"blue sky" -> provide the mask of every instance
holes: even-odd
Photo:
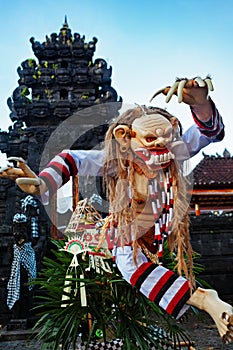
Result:
[[[58,33],[67,14],[68,23],[73,33],[78,32],[89,41],[95,36],[98,40],[95,58],[104,58],[113,69],[112,85],[123,98],[125,103],[140,103],[149,104],[149,100],[153,93],[161,87],[172,84],[176,77],[187,77],[191,78],[197,75],[204,77],[208,74],[212,75],[215,90],[211,95],[224,119],[226,127],[226,138],[220,144],[208,146],[204,152],[208,154],[221,154],[226,147],[233,156],[233,143],[232,139],[233,131],[232,102],[233,52],[232,38],[233,32],[233,0],[227,0],[150,0],[139,1],[87,0],[51,1],[43,0],[37,1],[19,0],[1,1],[0,23],[1,37],[0,76],[0,128],[5,131],[11,123],[6,100],[17,86],[18,75],[16,70],[23,60],[34,57],[29,40],[31,36],[42,43],[45,39],[45,35],[50,35],[53,31]],[[152,103],[161,107],[165,107],[180,119],[186,129],[192,122],[188,107],[177,103],[176,98],[166,105],[164,96],[160,96]],[[197,159],[202,159],[200,154]]]

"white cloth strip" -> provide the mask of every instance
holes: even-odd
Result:
[[[179,276],[170,287],[163,296],[160,301],[159,304],[162,308],[166,310],[166,309],[170,302],[181,288],[187,281],[184,277],[180,276]]]
[[[169,270],[164,267],[160,265],[159,265],[150,273],[142,284],[140,289],[140,293],[141,292],[148,298],[151,291],[161,278],[162,276]]]

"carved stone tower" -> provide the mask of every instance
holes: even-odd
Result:
[[[106,104],[106,102],[117,102],[116,107],[104,114],[96,115],[99,120],[98,126],[88,132],[73,144],[72,148],[89,149],[101,142],[107,129],[107,123],[109,119],[117,115],[121,103],[121,99],[111,84],[112,66],[108,67],[107,62],[101,58],[94,59],[97,40],[94,36],[88,43],[79,33],[72,34],[66,19],[58,34],[53,32],[42,44],[32,37],[30,40],[35,58],[23,61],[17,71],[19,76],[18,85],[7,102],[11,112],[10,116],[12,123],[8,132],[0,132],[0,150],[8,156],[19,156],[24,158],[32,169],[37,173],[39,169],[40,160],[44,147],[52,132],[56,129],[58,125],[78,111],[84,110],[88,107]],[[12,219],[14,214],[20,210],[20,200],[26,196],[10,180],[0,179],[0,253],[1,265],[0,269],[1,283],[1,304],[3,323],[9,315],[9,311],[6,306],[7,282],[10,272],[10,256],[8,249],[12,241]],[[46,246],[46,240],[49,235],[48,220],[41,215],[40,234],[43,238],[42,251]],[[84,123],[92,124],[92,120],[88,118],[88,112],[82,121],[77,120],[78,127],[86,129]],[[54,154],[48,154],[44,162],[48,161]]]

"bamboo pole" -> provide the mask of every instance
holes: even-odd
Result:
[[[77,205],[79,200],[79,186],[78,175],[74,175],[72,178],[72,197],[73,205],[72,203],[73,211],[75,211]]]
[[[57,230],[57,195],[56,193],[52,196],[51,201],[50,208],[51,226],[51,230],[50,228],[51,233],[51,237],[56,240],[58,239]]]
[[[74,212],[76,208],[79,200],[79,182],[78,175],[74,175],[73,177],[72,175],[72,206]],[[91,314],[89,313],[87,314],[88,322],[88,328],[90,332],[93,326],[93,319]]]

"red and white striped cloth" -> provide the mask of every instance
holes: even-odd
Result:
[[[213,119],[208,122],[203,122],[199,120],[192,109],[191,107],[191,110],[193,118],[201,133],[209,138],[216,138],[220,141],[223,139],[224,135],[224,130],[222,118],[215,106],[214,102],[210,99],[212,106],[213,113],[212,118]]]
[[[115,248],[116,263],[125,280],[134,286],[143,294],[158,305],[169,314],[178,319],[190,307],[186,303],[190,297],[190,288],[189,281],[185,278],[176,274],[164,267],[148,261],[145,255],[139,250],[137,256],[137,266],[135,266],[133,259],[133,251],[131,246],[125,246]]]

